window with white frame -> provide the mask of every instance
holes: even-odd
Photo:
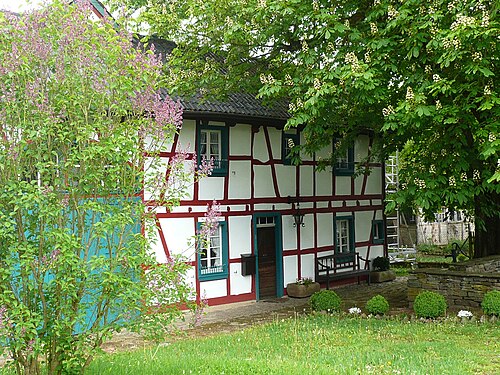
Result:
[[[353,217],[340,217],[335,220],[336,246],[336,253],[347,253],[354,252],[354,234]]]
[[[201,138],[200,139],[200,154],[208,160],[212,158],[216,161],[220,161],[222,159],[221,154],[221,134],[220,130],[213,130],[203,129],[200,133]]]
[[[205,239],[200,241],[198,258],[199,278],[201,281],[206,280],[212,280],[226,278],[228,273],[227,227],[225,222],[219,222],[219,224],[215,230]],[[198,227],[201,228],[201,222]]]
[[[335,175],[342,176],[352,176],[354,173],[354,147],[349,147],[343,151],[339,150],[337,154],[334,167],[334,171]]]
[[[211,176],[223,176],[227,174],[228,144],[227,146],[228,138],[228,131],[226,126],[206,125],[200,123],[198,126],[198,164],[201,164],[203,158],[208,161],[212,159],[213,165],[213,170]]]

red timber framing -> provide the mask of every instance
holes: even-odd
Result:
[[[373,169],[371,175],[349,176],[337,176],[331,171],[326,178],[315,171],[316,157],[307,158],[298,166],[284,166],[281,157],[281,136],[283,124],[267,126],[259,123],[231,121],[229,126],[223,118],[220,122],[215,118],[215,124],[228,127],[227,161],[228,165],[227,176],[209,177],[193,184],[191,195],[171,211],[159,210],[156,215],[159,242],[156,250],[159,261],[172,253],[187,252],[179,246],[179,238],[196,233],[197,223],[203,220],[207,207],[215,198],[221,206],[221,219],[229,239],[227,245],[227,275],[219,279],[200,279],[200,255],[191,249],[188,262],[193,268],[189,276],[199,299],[207,299],[210,305],[260,299],[259,266],[257,259],[255,274],[246,276],[242,274],[242,254],[254,254],[259,260],[259,250],[257,244],[259,228],[276,225],[272,223],[255,223],[259,215],[276,215],[274,220],[280,220],[280,232],[275,231],[281,259],[276,260],[276,273],[282,278],[276,282],[275,298],[286,294],[286,284],[302,277],[314,277],[314,265],[317,256],[334,251],[336,234],[333,229],[336,218],[350,217],[353,223],[354,250],[370,258],[386,254],[385,244],[374,243],[371,231],[373,220],[384,220],[383,163],[372,163],[368,165]],[[159,155],[167,159],[173,156],[181,138],[184,145],[187,139],[192,146],[200,144],[196,124],[205,119],[185,117],[185,124],[179,135],[174,138],[171,149],[162,151]],[[356,146],[355,154],[366,154],[373,141],[366,135]],[[292,227],[293,217],[297,210],[297,203],[305,219],[305,226]],[[236,140],[240,135],[248,141],[247,153],[241,151],[242,140]],[[243,193],[237,193],[240,180],[247,184],[241,186]],[[247,171],[247,175],[241,175],[242,171]]]

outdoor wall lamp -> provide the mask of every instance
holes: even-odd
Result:
[[[297,228],[301,226],[304,227],[305,225],[303,221],[304,219],[304,214],[300,212],[299,203],[299,198],[297,197],[293,198],[290,196],[288,196],[288,203],[291,204],[296,203],[296,212],[292,215],[293,217],[293,227]]]
[[[294,227],[298,227],[300,226],[304,227],[305,225],[303,221],[304,217],[304,214],[300,212],[299,208],[299,204],[297,201],[297,209],[295,213],[293,215],[294,222],[293,225]]]

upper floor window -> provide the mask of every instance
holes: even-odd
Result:
[[[282,161],[284,165],[291,165],[295,163],[293,163],[293,159],[291,156],[291,150],[292,150],[294,146],[299,145],[299,135],[297,134],[289,134],[283,133],[282,140]]]
[[[335,175],[340,176],[352,176],[354,173],[354,147],[348,147],[347,149],[341,152],[337,155],[334,167],[334,171]]]
[[[228,161],[228,131],[226,126],[221,126],[198,124],[198,164],[200,164],[203,157],[207,160],[213,160],[214,167],[211,176],[223,176],[227,175]]]

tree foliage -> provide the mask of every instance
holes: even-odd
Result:
[[[500,251],[500,238],[494,233],[500,224],[499,107],[499,2],[476,0],[352,0],[342,1],[320,0],[194,0],[180,1],[130,0],[125,2],[131,10],[141,9],[140,21],[149,24],[152,32],[174,40],[179,44],[167,68],[173,73],[172,87],[181,92],[191,93],[201,88],[213,93],[248,90],[267,100],[288,100],[290,111],[289,127],[304,125],[305,144],[300,146],[302,150],[311,153],[324,146],[335,136],[342,136],[346,144],[351,142],[353,136],[369,130],[382,137],[385,155],[411,145],[401,173],[402,188],[395,198],[397,204],[421,207],[428,216],[444,205],[452,209],[466,209],[475,215],[479,232],[489,231],[487,237],[480,235],[480,255],[484,255],[484,244],[490,240],[490,251]]]
[[[187,264],[172,257],[166,265],[158,266],[141,227],[152,218],[141,199],[144,188],[157,198],[155,203],[169,207],[182,197],[187,178],[199,177],[195,169],[187,177],[184,167],[187,155],[180,153],[162,168],[157,154],[163,144],[170,141],[181,124],[181,107],[168,98],[161,100],[158,94],[163,75],[161,59],[151,51],[133,47],[129,34],[117,31],[109,22],[91,22],[89,5],[67,5],[57,1],[42,10],[17,16],[10,14],[0,15],[2,38],[0,44],[0,356],[6,350],[19,373],[36,374],[82,373],[104,340],[114,331],[124,328],[161,335],[170,322],[181,314],[176,304],[190,300],[192,291],[184,280]],[[174,186],[165,179],[165,167],[175,182]],[[46,365],[46,371],[39,366],[42,360]]]

